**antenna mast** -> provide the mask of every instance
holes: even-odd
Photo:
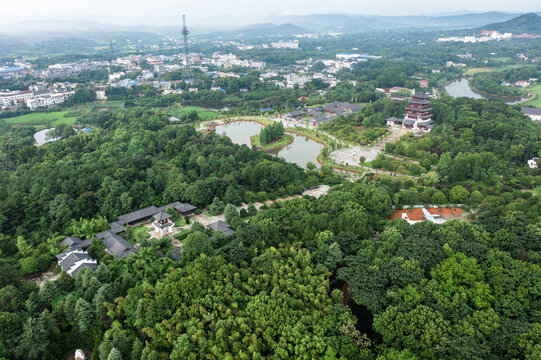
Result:
[[[115,55],[113,45],[112,38],[110,41],[110,47],[112,55],[112,60],[114,61],[115,59]]]
[[[186,25],[186,16],[182,14],[183,24],[182,29],[182,33],[184,40],[184,46],[185,66],[185,73],[188,79],[189,77],[190,79],[190,71],[189,60],[188,39],[189,32]]]

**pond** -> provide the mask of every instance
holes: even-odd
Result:
[[[291,134],[294,138],[293,142],[289,145],[281,149],[277,150],[274,154],[284,159],[289,162],[295,163],[301,167],[306,168],[307,163],[311,162],[318,166],[317,157],[324,146],[313,140],[295,134]],[[240,145],[244,144],[251,148],[250,137],[259,133],[263,126],[259,123],[248,121],[239,121],[216,127],[216,132],[221,135],[226,135],[235,143]]]
[[[482,99],[486,98],[479,94],[474,92],[471,88],[467,79],[459,79],[447,85],[445,89],[449,95],[450,95],[454,98],[461,97],[467,97],[477,99]]]
[[[515,105],[527,99],[525,98],[523,99],[519,98],[515,98],[511,101],[510,98],[503,98],[496,96],[485,96],[475,92],[471,87],[467,79],[462,78],[462,79],[457,80],[450,83],[445,87],[446,92],[454,98],[461,97],[467,97],[477,99],[496,99],[504,101],[507,105]]]
[[[53,142],[58,140],[62,138],[53,138],[47,139],[46,136],[48,132],[53,130],[55,128],[45,128],[47,129],[43,129],[37,132],[33,135],[37,144],[40,145],[42,145],[49,142]]]

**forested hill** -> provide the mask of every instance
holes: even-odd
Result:
[[[3,128],[0,170],[0,320],[0,359],[33,360],[67,359],[78,348],[93,350],[93,360],[276,359],[537,359],[541,357],[541,192],[531,189],[541,183],[540,171],[526,169],[522,159],[539,150],[539,125],[529,121],[516,109],[499,102],[444,98],[432,103],[438,128],[425,137],[403,137],[389,149],[426,158],[430,172],[418,179],[390,177],[368,178],[352,182],[336,177],[328,166],[306,171],[263,152],[232,144],[230,140],[212,133],[199,135],[191,126],[169,125],[167,114],[139,108],[119,113],[92,113],[83,120],[94,125],[90,134],[62,131],[66,138],[40,147],[33,146],[33,127]],[[181,260],[170,255],[171,240],[137,237],[134,228],[125,231],[126,239],[139,244],[138,253],[121,260],[106,252],[98,240],[89,247],[89,254],[98,260],[97,270],[83,269],[73,278],[56,265],[55,255],[63,251],[59,243],[65,236],[91,237],[117,215],[151,205],[162,205],[174,201],[185,201],[210,209],[220,201],[228,204],[224,215],[236,232],[227,236],[193,220],[177,240],[181,241]],[[393,205],[445,203],[447,197],[470,213],[470,217],[441,224],[422,222],[411,226],[404,219],[389,220]],[[318,198],[303,196],[243,212],[232,205],[289,196],[321,183],[332,185],[328,193]],[[59,277],[38,286],[28,277],[49,269]],[[373,103],[366,111],[393,111],[382,103]]]
[[[510,32],[515,34],[526,33],[537,34],[541,34],[541,17],[535,13],[528,13],[504,22],[487,25],[478,30],[496,30],[500,32]]]
[[[119,215],[150,205],[159,205],[176,201],[186,201],[200,207],[210,204],[214,197],[222,198],[227,194],[238,203],[248,189],[253,193],[280,191],[291,194],[303,189],[304,174],[302,170],[277,158],[239,146],[217,136],[202,137],[190,126],[167,126],[169,121],[166,115],[145,110],[137,109],[125,114],[112,114],[100,119],[102,128],[87,135],[78,135],[40,147],[33,146],[32,131],[17,130],[19,137],[6,136],[3,146],[6,160],[0,173],[0,232],[8,234],[33,234],[37,240],[40,232],[62,231],[71,219],[86,218],[99,215],[112,219]]]

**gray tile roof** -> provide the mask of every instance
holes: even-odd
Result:
[[[80,249],[86,250],[91,245],[93,240],[91,239],[87,239],[85,240],[84,240],[74,246],[75,248]]]
[[[133,223],[138,222],[151,217],[160,211],[156,206],[151,206],[146,208],[145,208],[126,214],[117,217],[119,224],[124,225]]]
[[[522,112],[527,115],[541,115],[541,108],[537,108],[525,107],[523,109],[522,107]]]
[[[61,241],[60,244],[62,246],[71,246],[73,245],[81,242],[81,239],[78,237],[67,237]]]
[[[124,232],[126,228],[121,224],[118,222],[113,222],[109,224],[110,230],[110,231],[118,234],[119,233]]]
[[[404,120],[403,124],[404,123],[406,125],[414,125],[415,123],[415,121],[413,120],[411,120],[407,119],[409,120]]]
[[[81,270],[85,268],[89,268],[95,271],[98,267],[97,263],[83,263],[81,264],[71,271],[71,275],[74,276],[76,276]]]
[[[171,251],[171,255],[174,261],[180,261],[181,257],[181,248],[176,248]]]
[[[96,234],[96,239],[103,239],[104,244],[108,251],[112,254],[116,256],[121,259],[126,257],[133,253],[137,254],[137,250],[133,246],[120,236],[109,230]]]
[[[197,207],[189,203],[180,203],[178,206],[174,207],[177,210],[182,213],[184,213],[192,211],[196,209],[197,209]]]
[[[207,225],[208,228],[214,231],[218,231],[223,233],[227,236],[229,236],[235,234],[235,231],[231,228],[229,224],[223,221],[220,220],[218,221]]]
[[[171,218],[173,216],[165,212],[162,211],[158,213],[154,215],[153,214],[153,218],[158,221],[166,220]]]
[[[87,259],[85,260],[89,260],[93,259],[87,254],[81,253],[71,253],[63,260],[59,262],[59,265],[66,271],[70,269],[77,261]]]
[[[137,250],[133,246],[120,236],[112,232],[108,232],[103,238],[104,245],[109,252],[117,257],[117,258],[122,259],[128,257],[131,253],[138,254]]]

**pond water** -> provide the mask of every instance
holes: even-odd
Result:
[[[469,81],[463,78],[449,83],[445,88],[445,89],[449,95],[450,95],[454,98],[461,97],[467,97],[477,99],[498,99],[503,101],[509,105],[515,105],[527,99],[514,98],[516,100],[508,101],[504,101],[508,99],[506,99],[496,96],[485,96],[475,92],[473,90],[470,86]]]
[[[467,97],[477,99],[482,99],[486,98],[479,94],[474,92],[471,88],[467,79],[459,79],[447,85],[445,89],[453,98],[462,97]]]
[[[279,156],[289,162],[294,163],[306,169],[307,162],[311,162],[318,166],[317,157],[323,148],[323,145],[316,142],[305,137],[294,134],[290,134],[294,137],[294,141],[289,145],[281,149],[276,151],[275,155]],[[217,126],[215,131],[219,134],[228,136],[234,143],[241,145],[244,144],[251,148],[250,137],[259,133],[263,126],[256,122],[244,121],[239,121],[228,124]]]
[[[33,135],[38,145],[42,145],[49,142],[53,142],[58,140],[61,138],[53,138],[47,139],[46,136],[48,132],[54,129],[55,128],[45,128],[47,129],[43,129],[37,132]]]

